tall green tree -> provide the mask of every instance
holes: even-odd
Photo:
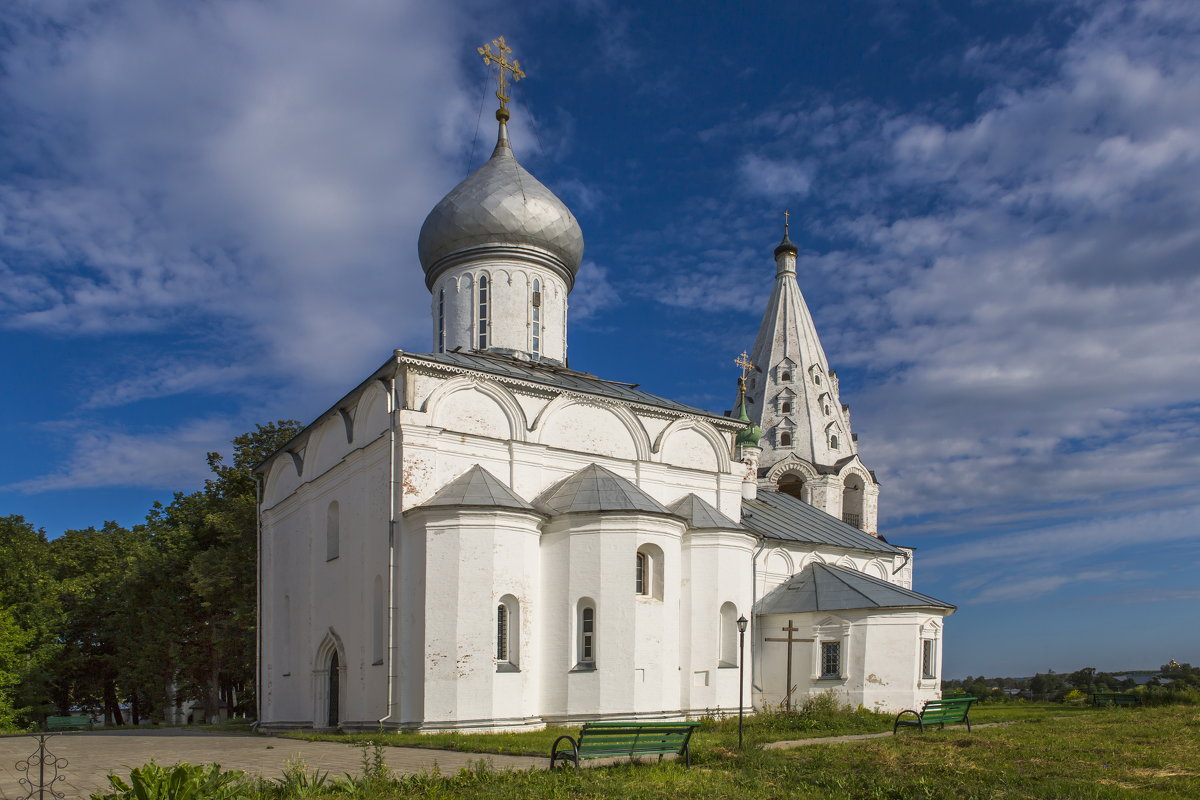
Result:
[[[137,618],[128,591],[148,550],[149,535],[144,526],[127,529],[108,521],[101,529],[70,530],[50,543],[62,612],[62,621],[58,634],[64,648],[54,670],[56,678],[52,691],[54,701],[63,712],[73,706],[102,708],[108,725],[126,723],[120,707],[130,688],[133,667],[124,656],[127,651],[126,644],[135,631],[131,623]]]
[[[257,592],[257,486],[251,469],[303,429],[298,421],[290,420],[263,425],[234,439],[231,462],[216,452],[207,454],[212,476],[201,491],[186,495],[178,494],[169,506],[155,509],[147,519],[156,540],[156,550],[166,557],[167,569],[185,582],[176,588],[189,594],[177,623],[181,626],[179,646],[175,651],[178,690],[203,703],[206,718],[215,719],[222,708],[231,713],[238,710],[249,711],[254,708],[255,644]]]
[[[0,727],[31,723],[39,714],[48,682],[47,667],[57,656],[59,647],[55,633],[59,626],[61,617],[56,583],[50,569],[51,560],[46,534],[18,515],[0,517]]]

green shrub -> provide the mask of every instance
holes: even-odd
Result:
[[[332,787],[328,779],[328,772],[323,772],[319,770],[309,771],[304,761],[297,757],[287,761],[281,778],[274,781],[270,788],[274,789],[278,795],[288,798],[306,798],[320,794]]]
[[[252,789],[243,772],[238,770],[222,771],[218,764],[198,765],[183,762],[167,768],[158,765],[153,760],[141,767],[131,770],[128,783],[115,774],[110,773],[108,779],[114,791],[107,794],[92,794],[90,800],[238,800],[251,796]]]

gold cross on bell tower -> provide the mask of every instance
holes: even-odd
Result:
[[[521,68],[518,60],[513,59],[510,63],[505,56],[512,53],[512,49],[505,43],[505,38],[502,36],[476,49],[483,57],[484,63],[488,66],[495,64],[498,68],[498,89],[495,93],[500,103],[500,107],[496,113],[497,119],[506,122],[509,118],[507,103],[510,99],[506,92],[506,71],[510,73],[514,83],[525,77],[525,73]],[[497,52],[492,53],[492,44],[497,48]]]
[[[754,369],[754,365],[750,361],[747,353],[745,351],[734,361],[735,365],[740,367],[742,371],[742,375],[741,376],[743,380],[748,376],[750,370]]]

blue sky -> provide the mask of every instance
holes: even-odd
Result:
[[[571,365],[719,412],[729,406],[736,374],[731,359],[751,345],[771,284],[782,209],[791,209],[801,283],[853,414],[862,456],[881,479],[881,529],[891,541],[917,546],[916,587],[960,606],[948,625],[947,675],[1154,667],[1170,659],[1200,663],[1200,321],[1200,6],[1188,1],[1086,2],[612,3],[600,0],[506,4],[298,0],[217,0],[183,3],[11,0],[0,11],[0,424],[0,513],[20,513],[52,534],[109,520],[134,525],[153,502],[201,485],[206,454],[262,420],[313,417],[399,348],[429,350],[429,305],[414,247],[424,214],[491,151],[493,91],[474,47],[503,33],[530,76],[514,89],[513,146],[520,160],[573,207],[586,235],[585,263],[572,299]]]

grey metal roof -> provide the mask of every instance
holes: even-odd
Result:
[[[654,395],[637,389],[636,385],[606,380],[593,375],[546,363],[527,361],[493,353],[473,352],[447,352],[427,354],[404,354],[405,358],[416,359],[538,383],[558,389],[616,399],[693,415],[708,417],[724,423],[738,423],[732,419]]]
[[[548,251],[559,258],[572,276],[578,270],[584,247],[582,231],[571,211],[559,198],[517,162],[509,145],[505,125],[501,123],[496,147],[490,159],[448,193],[428,215],[420,231],[418,249],[420,262],[430,276],[444,256],[475,247],[500,244],[531,246]]]
[[[792,496],[778,492],[760,489],[756,500],[744,500],[742,508],[742,526],[767,538],[816,544],[824,544],[850,549],[897,554],[903,551]]]
[[[590,464],[547,490],[534,502],[537,508],[549,514],[560,514],[580,512],[626,511],[640,511],[667,514],[671,512],[628,480],[596,464]]]
[[[689,494],[672,504],[669,508],[672,513],[685,519],[690,528],[700,530],[710,529],[733,530],[744,530],[743,526],[728,517],[695,494]]]
[[[762,598],[756,611],[761,614],[814,612],[878,608],[956,608],[952,605],[854,570],[832,565],[812,563]]]
[[[532,506],[516,494],[511,489],[480,466],[476,464],[460,476],[446,484],[431,498],[419,506],[421,508],[443,506],[470,506],[512,508],[524,510],[533,510]]]

